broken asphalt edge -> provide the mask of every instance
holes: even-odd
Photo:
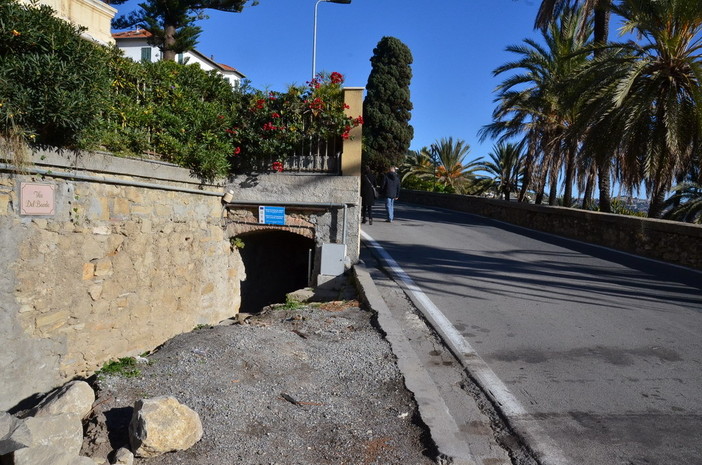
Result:
[[[353,266],[354,276],[361,300],[373,311],[377,313],[378,324],[384,332],[393,352],[397,359],[397,364],[405,379],[405,384],[408,390],[413,393],[421,418],[429,429],[431,437],[439,452],[441,462],[456,465],[476,465],[477,462],[470,450],[469,444],[463,439],[459,428],[439,392],[434,382],[422,365],[419,358],[404,335],[400,325],[393,317],[364,264],[362,261]]]

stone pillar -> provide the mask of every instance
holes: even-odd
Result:
[[[343,151],[341,161],[341,172],[343,176],[361,176],[362,124],[350,130],[350,137],[343,142]],[[348,107],[345,111],[345,115],[355,118],[363,115],[363,87],[347,87],[343,89],[344,95],[344,101]]]

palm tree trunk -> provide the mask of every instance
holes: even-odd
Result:
[[[549,205],[553,206],[557,204],[558,179],[558,170],[552,169],[550,174],[549,197]]]
[[[525,200],[527,191],[532,181],[532,175],[534,155],[535,153],[532,145],[530,142],[530,146],[527,152],[527,155],[525,159],[525,165],[524,170],[523,181],[518,197],[518,202],[524,202]]]
[[[610,182],[610,174],[609,163],[606,162],[599,165],[598,168],[599,190],[600,197],[599,202],[600,211],[602,212],[611,213]]]
[[[583,195],[582,209],[590,210],[592,206],[592,194],[593,194],[596,175],[594,164],[588,170],[585,187]]]
[[[573,186],[573,180],[575,176],[576,160],[576,153],[575,149],[571,148],[568,152],[568,158],[566,164],[564,183],[564,191],[563,206],[570,208],[573,202],[572,196]]]
[[[652,195],[651,201],[649,205],[648,216],[650,218],[659,218],[662,213],[664,205],[666,190],[660,187],[660,185],[656,185],[653,190]]]

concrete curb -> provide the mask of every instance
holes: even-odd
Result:
[[[429,429],[431,437],[438,449],[440,463],[460,465],[477,465],[469,446],[461,437],[459,428],[430,376],[423,368],[419,358],[404,335],[398,322],[394,319],[365,266],[362,261],[353,267],[357,287],[362,301],[372,310],[378,314],[378,323],[384,332],[393,352],[397,358],[397,364],[404,376],[407,389],[413,393],[416,402],[422,419]]]

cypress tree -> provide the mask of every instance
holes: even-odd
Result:
[[[410,66],[413,60],[410,49],[398,39],[393,37],[383,37],[377,45],[370,60],[372,67],[366,88],[366,95],[363,106],[364,115],[363,144],[363,162],[375,171],[384,171],[387,167],[401,164],[409,148],[414,132],[410,123],[412,106],[409,87],[412,74]]]

